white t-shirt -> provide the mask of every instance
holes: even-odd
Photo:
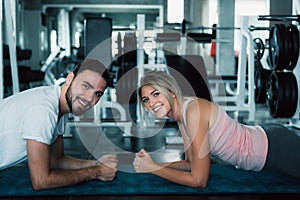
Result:
[[[56,86],[41,86],[18,93],[16,95],[10,96],[0,101],[0,170],[17,164],[27,159],[26,140],[30,139],[50,145],[55,141],[58,136],[64,134],[64,116],[62,116],[58,122],[59,112],[59,107],[60,87]]]

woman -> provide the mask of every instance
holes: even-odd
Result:
[[[267,124],[259,126],[250,126],[244,125],[230,118],[224,110],[218,105],[204,99],[193,97],[183,97],[177,82],[172,76],[164,72],[158,71],[152,71],[145,74],[141,81],[138,93],[139,104],[141,109],[145,109],[150,112],[158,118],[167,117],[177,122],[184,142],[185,160],[168,163],[155,163],[147,152],[143,149],[136,155],[133,164],[136,171],[140,173],[151,173],[176,183],[192,187],[206,187],[209,177],[210,165],[212,156],[244,170],[260,171],[264,169],[270,169],[279,171],[300,179],[300,160],[299,156],[300,148],[300,138],[295,134],[283,126],[274,124]]]

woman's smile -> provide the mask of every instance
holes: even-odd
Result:
[[[148,110],[157,117],[160,118],[167,116],[167,115],[170,110],[171,109],[170,104],[164,95],[150,85],[146,85],[142,87],[141,92],[142,97],[144,106]]]

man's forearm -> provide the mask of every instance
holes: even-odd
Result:
[[[51,165],[54,169],[67,170],[74,170],[81,169],[94,166],[97,166],[97,164],[96,160],[87,160],[79,159],[69,156],[64,156],[54,161],[53,162]]]
[[[92,167],[88,167],[83,169],[73,170],[52,170],[49,175],[40,177],[38,178],[33,178],[32,176],[32,184],[34,189],[36,190],[49,189],[73,185],[80,183],[85,182],[92,180],[97,179],[97,177],[101,175],[101,166],[96,166]]]

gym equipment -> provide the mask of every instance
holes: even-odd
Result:
[[[227,96],[223,94],[219,95],[212,95],[213,101],[218,103],[223,106],[226,111],[245,111],[249,113],[249,121],[254,121],[255,109],[254,78],[254,49],[253,38],[248,28],[249,17],[245,16],[241,18],[242,23],[240,31],[241,29],[241,48],[239,53],[238,68],[237,76],[235,80],[237,85],[237,89],[232,96]],[[211,83],[226,83],[227,79],[223,81],[223,77],[221,76],[214,80],[208,81]],[[247,69],[248,71],[248,75],[246,78]]]
[[[17,68],[18,76],[18,82],[20,85],[20,90],[22,90],[30,88],[30,84],[34,82],[43,81],[44,79],[45,74],[39,70],[31,70],[30,67],[23,65],[18,64]],[[12,76],[11,72],[12,70],[10,65],[4,65],[3,70],[4,87],[5,91],[10,91],[9,90],[8,87],[10,87],[13,85]],[[32,51],[29,49],[21,49],[21,48],[17,46],[16,49],[17,56],[17,60],[20,61],[27,60],[31,58]],[[6,61],[10,60],[10,56],[9,47],[6,43],[3,46],[3,60]],[[11,95],[9,92],[7,92],[5,96],[5,97]]]
[[[30,67],[26,66],[19,65],[18,67],[18,71],[19,83],[22,84],[29,84],[30,82],[43,81],[45,76],[45,73],[38,70],[31,70]],[[4,66],[4,85],[7,86],[12,86],[11,74],[11,67],[9,66]]]
[[[189,85],[181,84],[180,85],[182,90],[185,96],[195,95],[198,97],[203,98],[209,101],[212,101],[212,99],[208,82],[208,77],[206,71],[205,65],[202,57],[201,56],[193,55],[185,55],[181,56],[177,55],[166,55],[166,60],[168,67],[170,67],[174,69],[186,78],[186,79],[190,84],[193,90],[192,92],[188,86]],[[180,80],[180,76],[179,78],[174,72],[174,70],[169,70],[170,74],[171,74],[178,80]]]
[[[102,62],[105,66],[109,66],[111,64],[112,58],[111,40],[112,28],[112,19],[110,18],[94,17],[95,18],[89,17],[91,18],[86,18],[84,21],[84,53],[85,57],[93,57],[97,59]],[[96,47],[99,46],[99,48]]]
[[[300,20],[300,15],[266,15],[262,16],[258,16],[258,20],[281,21],[285,24],[274,24],[270,29],[269,38],[269,48],[268,46],[269,55],[267,61],[269,67],[272,71],[269,76],[266,91],[266,102],[272,117],[277,118],[289,118],[289,122],[285,126],[300,128],[299,116],[300,110],[298,94],[298,88],[300,87],[299,72],[299,64],[298,60],[299,56],[299,32],[298,27]],[[257,70],[256,74],[258,78],[262,78],[264,73],[262,70]],[[257,93],[259,98],[261,93]],[[296,20],[296,24],[292,22]],[[259,79],[256,83],[259,83]],[[289,23],[289,25],[285,25]]]
[[[17,60],[19,61],[28,60],[30,59],[32,54],[32,50],[28,49],[22,49],[18,46],[16,46],[16,52]],[[10,59],[9,46],[7,44],[3,44],[3,58],[6,59]]]
[[[257,65],[256,63],[254,74],[255,78],[255,103],[260,104],[266,103],[266,89],[270,74],[271,74],[271,70],[265,69],[262,66],[259,61],[256,61]]]
[[[263,57],[265,49],[264,43],[261,38],[255,38],[253,39],[254,45],[253,44],[254,52],[254,56],[256,60],[260,60]]]
[[[300,22],[300,15],[259,15],[258,18],[258,20],[262,20],[275,21],[296,21]]]
[[[287,27],[283,24],[275,24],[271,29],[269,39],[269,51],[270,65],[271,69],[276,70],[284,70],[284,69],[292,71],[296,65],[298,60],[299,50],[299,32],[296,26],[291,24]]]
[[[56,76],[53,72],[53,68],[55,67],[59,60],[61,60],[64,55],[64,51],[66,50],[60,47],[58,45],[55,50],[51,53],[43,63],[42,67],[41,68],[41,72],[45,73],[45,77],[44,80],[46,85],[60,85],[64,83],[65,81],[65,77],[56,77]]]
[[[208,33],[194,33],[190,32],[192,33],[187,33],[187,38],[190,39],[191,39],[199,43],[211,43],[213,39],[217,39],[212,37],[214,36],[213,35]]]
[[[286,53],[288,49],[287,43],[287,42],[283,40],[288,40],[285,29],[284,30],[284,25],[280,24],[275,24],[271,29],[269,37],[269,49],[270,65],[271,69],[276,70],[283,70],[287,65]]]
[[[4,18],[6,26],[2,29],[6,31],[7,40],[9,48],[10,62],[11,70],[13,95],[19,92],[20,91],[19,84],[17,60],[16,47],[16,43],[15,30],[13,26],[13,24],[15,21],[15,17],[12,13],[12,9],[11,11],[12,5],[10,4],[15,4],[10,1],[4,1],[3,7],[4,13]],[[2,85],[3,85],[2,76],[0,77],[1,91],[1,95],[2,93],[3,89],[4,89]],[[0,63],[1,65],[3,67],[3,63]],[[1,66],[1,72],[3,69]],[[2,22],[1,24],[1,29],[2,27]],[[0,97],[3,98],[3,95]],[[2,11],[2,7],[1,5],[1,9]],[[2,37],[1,40],[2,42]]]
[[[248,30],[251,31],[258,31],[256,30],[260,31],[259,30],[263,31],[268,30],[268,31],[272,30],[268,27],[259,27],[251,25],[252,26],[249,26]]]
[[[283,72],[273,71],[270,76],[269,79],[267,86],[267,103],[271,116],[275,118],[280,117],[284,117],[288,118],[293,116],[295,113],[297,108],[298,100],[298,90],[297,81],[295,75],[291,72]]]
[[[289,63],[287,67],[286,68],[287,70],[291,70],[291,71],[295,68],[298,61],[299,53],[299,33],[298,29],[296,25],[295,25],[292,24],[287,27],[289,34],[290,41],[291,49],[291,58]]]

